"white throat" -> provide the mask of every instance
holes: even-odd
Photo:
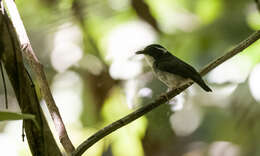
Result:
[[[155,59],[152,57],[148,55],[145,55],[145,58],[149,65],[149,66],[153,67],[153,63],[155,62]]]

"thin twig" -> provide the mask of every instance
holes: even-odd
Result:
[[[28,61],[33,71],[34,73],[35,71],[37,81],[39,85],[40,90],[43,97],[46,102],[47,106],[52,118],[54,125],[59,137],[60,141],[64,148],[67,153],[72,153],[75,149],[67,134],[64,123],[63,122],[57,106],[56,105],[50,90],[44,71],[43,66],[39,61],[34,52],[30,43],[29,39],[18,11],[16,5],[13,0],[3,0],[4,2],[5,7],[7,10],[12,23],[16,31],[22,50],[23,54]]]
[[[78,156],[84,153],[87,149],[100,140],[109,134],[118,129],[137,119],[147,113],[174,97],[183,91],[187,88],[192,85],[192,83],[188,83],[178,88],[176,88],[170,91],[164,96],[162,96],[155,100],[154,102],[147,105],[139,109],[120,119],[105,127],[97,132],[91,136],[81,144],[78,147],[72,154],[74,155],[72,156]],[[248,47],[260,38],[260,31],[257,31],[251,35],[246,39],[239,44],[233,49],[228,52],[223,56],[214,61],[201,70],[200,74],[203,76],[212,70],[216,67],[229,59],[243,50]]]

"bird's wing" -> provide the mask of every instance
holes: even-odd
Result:
[[[154,64],[155,68],[159,69],[159,70],[167,72],[181,76],[185,78],[189,78],[193,79],[196,77],[193,77],[199,75],[198,73],[193,67],[186,63],[174,56],[170,55],[168,55],[168,56],[154,62]]]
[[[174,74],[178,75],[184,78],[189,78],[191,79],[198,84],[206,91],[212,91],[205,83],[198,72],[191,66],[183,61],[174,56],[169,53],[170,54],[166,54],[167,56],[155,61],[153,66],[159,70]]]

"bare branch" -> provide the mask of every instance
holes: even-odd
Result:
[[[10,82],[14,90],[20,108],[22,113],[34,114],[37,122],[40,127],[40,130],[32,121],[26,120],[23,121],[23,128],[26,134],[28,144],[30,148],[32,155],[38,155],[36,156],[47,155],[53,155],[62,156],[61,152],[57,145],[42,111],[40,107],[39,101],[37,97],[33,82],[31,81],[23,62],[22,52],[20,46],[15,30],[7,14],[3,14],[0,11],[0,54],[2,64],[6,70],[6,74],[8,75]]]
[[[8,12],[8,14],[14,27],[20,43],[20,45],[22,49],[23,54],[28,61],[32,69],[36,75],[36,78],[38,82],[41,93],[46,102],[47,106],[52,118],[61,143],[67,153],[72,153],[75,149],[67,134],[64,123],[63,122],[61,116],[53,98],[47,81],[42,64],[40,63],[33,50],[28,37],[22,21],[21,19],[15,3],[11,0],[3,0],[5,6]]]
[[[252,34],[247,38],[240,43],[231,50],[229,51],[223,56],[214,61],[201,70],[200,74],[203,76],[216,67],[232,57],[241,52],[252,44],[260,38],[260,30],[257,31]]]
[[[74,156],[78,156],[84,153],[87,149],[100,140],[111,133],[120,128],[135,120],[159,106],[164,103],[168,100],[174,97],[179,94],[187,88],[192,85],[192,83],[188,83],[178,88],[176,88],[170,91],[164,96],[162,96],[155,100],[154,102],[147,105],[139,109],[120,119],[107,126],[100,130],[96,133],[91,136],[81,144],[78,147],[72,154]],[[260,31],[257,31],[251,35],[246,39],[239,44],[233,49],[228,52],[223,56],[214,61],[201,70],[200,74],[203,76],[212,70],[216,67],[229,59],[240,52],[241,52],[252,44],[260,38]]]

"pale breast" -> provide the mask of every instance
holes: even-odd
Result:
[[[166,72],[161,71],[157,69],[154,69],[153,66],[155,59],[154,61],[153,57],[147,56],[145,56],[146,61],[148,62],[149,66],[151,66],[152,69],[156,77],[170,88],[173,88],[179,86],[183,83],[188,79],[186,79],[180,76],[176,75]]]
[[[146,55],[145,58],[149,66],[153,67],[153,63],[155,62],[155,59],[152,57],[148,55]]]
[[[154,71],[156,72],[154,72],[157,78],[167,85],[169,88],[173,88],[181,85],[186,79],[180,76],[176,75],[166,72],[155,70]]]

